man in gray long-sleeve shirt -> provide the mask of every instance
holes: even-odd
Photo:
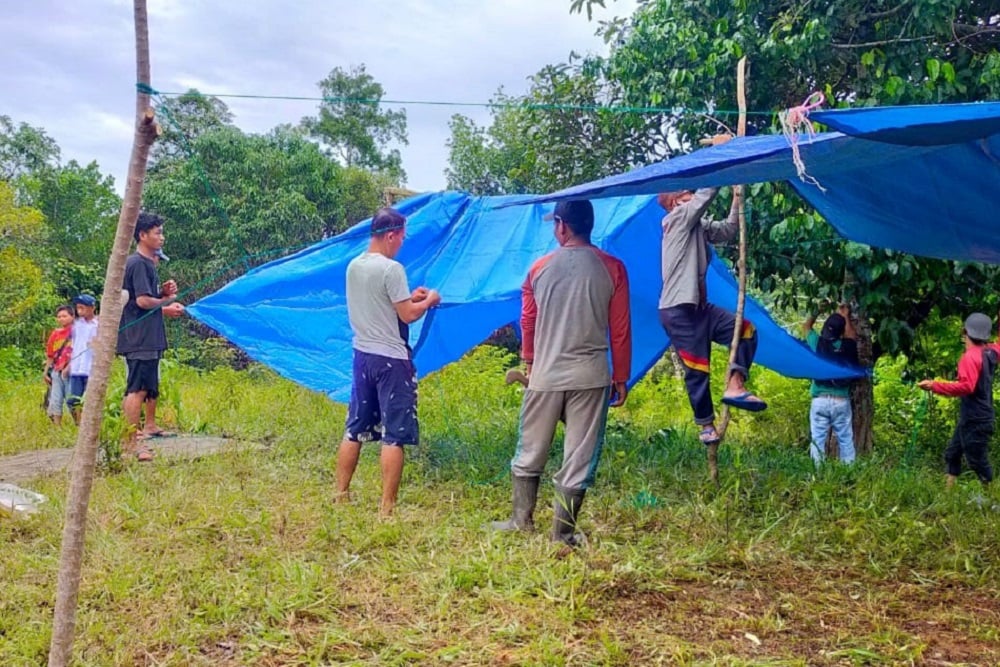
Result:
[[[595,211],[588,200],[560,201],[552,214],[554,234],[560,247],[534,262],[522,287],[522,354],[530,380],[522,401],[519,442],[512,463],[512,514],[510,520],[492,523],[494,530],[534,530],[533,516],[540,482],[559,420],[565,423],[563,462],[554,477],[555,494],[552,539],[575,547],[583,537],[576,530],[577,519],[586,491],[592,486],[602,449],[608,408],[624,404],[631,370],[631,327],[628,278],[624,262],[592,245],[591,238]]]
[[[684,191],[661,194],[658,201],[669,212],[664,219],[661,252],[663,284],[659,302],[660,319],[684,366],[686,388],[694,413],[695,422],[700,428],[699,439],[706,445],[718,444],[719,436],[714,425],[714,412],[709,383],[711,342],[715,342],[728,347],[731,343],[735,326],[735,315],[707,301],[706,272],[712,255],[708,244],[732,240],[738,232],[738,204],[735,198],[727,221],[714,221],[704,215],[719,190],[707,187],[696,192]],[[754,411],[766,409],[766,403],[746,390],[744,385],[757,348],[757,331],[750,321],[744,320],[735,363],[730,366],[723,402],[733,407]],[[728,134],[713,138],[713,146],[728,142]]]

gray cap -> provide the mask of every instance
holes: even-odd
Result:
[[[965,331],[969,337],[975,340],[985,342],[989,341],[992,337],[992,322],[988,315],[979,312],[971,314],[965,321],[964,326]]]

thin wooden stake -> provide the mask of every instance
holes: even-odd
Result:
[[[737,200],[739,227],[738,293],[734,332],[730,348],[729,366],[735,363],[742,332],[746,287],[746,226],[743,185],[736,185],[733,190],[733,197]],[[746,136],[746,115],[745,75],[747,59],[744,55],[739,61],[737,67],[737,100],[739,113],[737,131],[737,136]],[[725,435],[730,421],[730,410],[728,405],[723,404],[719,430],[720,442],[708,447],[708,463],[711,480],[718,486],[718,447]]]

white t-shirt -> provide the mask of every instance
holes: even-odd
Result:
[[[399,359],[409,359],[408,326],[399,320],[394,304],[411,298],[404,269],[401,264],[378,253],[366,253],[349,262],[346,275],[346,286],[348,314],[353,333],[353,348],[359,351]]]
[[[90,322],[83,318],[75,318],[72,330],[72,357],[69,365],[70,375],[85,376],[90,376],[93,360],[93,353],[89,343],[97,336],[98,318],[94,317]]]

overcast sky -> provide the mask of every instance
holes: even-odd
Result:
[[[361,65],[384,87],[386,100],[487,102],[501,84],[509,94],[527,90],[526,78],[544,66],[565,61],[570,51],[604,53],[603,42],[594,35],[598,20],[631,13],[635,0],[608,2],[609,10],[597,10],[592,23],[583,15],[569,13],[570,0],[214,0],[148,0],[153,88],[163,91],[183,91],[193,86],[206,93],[318,96],[318,83],[334,68]],[[135,87],[134,38],[131,0],[6,0],[0,27],[0,114],[41,127],[60,144],[63,161],[96,162],[122,188],[131,146]],[[447,157],[448,119],[460,112],[483,124],[489,121],[489,110],[479,107],[408,106],[407,111],[409,144],[401,149],[409,187],[418,190],[442,190]],[[236,124],[247,132],[264,132],[281,123],[297,123],[303,116],[315,114],[318,102],[224,99],[235,115]]]

